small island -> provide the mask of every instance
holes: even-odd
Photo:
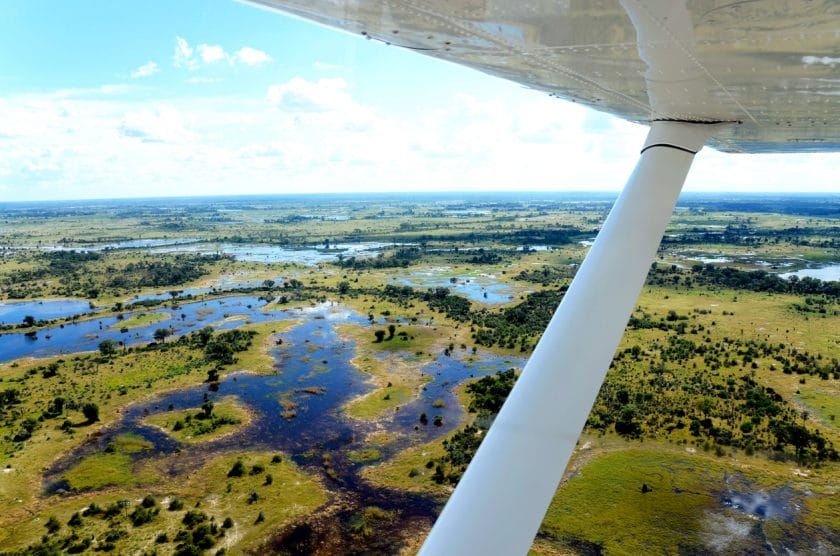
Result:
[[[158,312],[153,312],[151,313],[140,313],[123,319],[118,317],[118,321],[109,328],[113,329],[128,330],[144,327],[170,318],[169,314]]]
[[[169,411],[149,416],[143,420],[144,424],[154,426],[164,431],[178,441],[184,443],[192,443],[212,441],[242,429],[250,423],[252,417],[250,411],[241,404],[236,398],[231,396],[222,399],[216,402],[207,401],[200,407]]]

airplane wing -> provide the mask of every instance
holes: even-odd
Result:
[[[709,145],[726,152],[840,151],[840,91],[840,3],[833,0],[677,0],[666,5],[684,13],[685,18],[673,17],[658,22],[664,32],[654,40],[641,41],[634,22],[620,0],[249,0],[334,27],[483,71],[635,122],[646,123],[656,120],[741,122],[716,133]],[[641,44],[651,52],[660,52],[679,61],[682,79],[673,80],[659,89],[659,99],[649,99],[649,81],[657,82],[638,53]],[[661,2],[636,2],[639,19],[651,18]],[[689,98],[699,91],[705,100],[694,104]]]
[[[526,554],[568,462],[638,296],[695,154],[707,143],[720,150],[735,153],[840,151],[840,2],[830,0],[248,0],[351,32],[483,71],[651,127],[634,170],[516,384],[422,548],[421,554]]]

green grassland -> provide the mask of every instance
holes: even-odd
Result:
[[[229,268],[229,261],[219,257],[184,254],[155,254],[132,250],[98,252],[54,251],[23,251],[12,259],[0,258],[0,280],[5,296],[15,299],[31,298],[72,297],[88,299],[93,303],[107,306],[142,291],[147,291],[152,288],[165,291],[176,290],[199,279],[224,272]]]
[[[162,313],[144,313],[136,314],[126,319],[121,320],[112,326],[111,328],[118,329],[132,329],[142,327],[168,319],[169,315]]]
[[[41,470],[52,461],[96,436],[99,430],[119,419],[122,408],[133,402],[147,399],[154,394],[204,382],[214,365],[203,357],[202,352],[189,344],[172,342],[152,349],[130,348],[114,357],[101,357],[97,353],[37,360],[21,360],[0,366],[0,392],[15,391],[19,401],[0,412],[0,465],[9,471],[0,474],[0,503],[15,509],[0,516],[0,524],[12,520],[27,508],[40,505]],[[130,453],[118,443],[115,451],[90,455],[68,474],[72,484],[81,489],[113,484],[128,485],[153,479],[154,473],[138,477],[132,471]],[[251,348],[239,354],[237,360],[222,371],[244,370],[268,373],[273,372],[273,358],[266,352],[272,336],[294,325],[291,321],[250,326],[257,334]],[[84,403],[95,403],[98,408],[98,420],[92,422],[81,413]],[[27,439],[15,440],[27,427],[27,423],[34,423]],[[221,411],[241,412],[222,404]]]
[[[372,483],[380,486],[415,492],[422,492],[443,497],[447,496],[452,492],[452,487],[434,482],[432,478],[434,466],[428,466],[428,462],[438,459],[444,455],[443,440],[451,440],[453,433],[441,439],[431,441],[407,448],[388,460],[362,470],[362,476]],[[472,397],[467,393],[467,385],[472,383],[479,379],[471,379],[462,383],[455,388],[456,397],[462,407],[467,408]],[[365,438],[365,446],[375,447],[381,441],[375,436]],[[460,425],[471,424],[475,419],[475,413],[466,413]]]
[[[107,446],[103,452],[95,453],[85,457],[62,476],[72,491],[79,491],[97,489],[107,486],[118,486],[123,487],[152,482],[161,479],[158,473],[149,473],[141,474],[135,473],[131,455],[152,450],[153,444],[135,435],[123,434]]]
[[[37,516],[24,518],[0,528],[0,550],[13,550],[40,543],[46,533],[43,544],[73,551],[70,547],[79,546],[89,539],[88,546],[93,550],[103,550],[120,554],[136,553],[155,549],[169,553],[185,540],[200,547],[239,552],[253,544],[267,532],[312,511],[328,501],[323,487],[315,480],[303,473],[285,457],[265,452],[242,452],[218,455],[184,478],[161,478],[141,488],[130,486],[66,498],[53,497],[44,501]],[[44,524],[53,517],[60,528],[49,534]],[[241,462],[242,476],[232,476],[231,472],[237,462]]]
[[[24,360],[0,366],[0,391],[17,391],[20,401],[3,412],[0,428],[0,465],[11,468],[13,472],[0,475],[0,502],[17,506],[33,503],[40,488],[40,473],[45,464],[81,444],[103,427],[119,418],[121,409],[134,401],[149,398],[153,393],[196,384],[205,379],[209,366],[195,349],[175,344],[159,350],[131,350],[117,357],[107,359],[91,354],[41,360]],[[99,410],[98,421],[90,422],[80,411],[85,403],[96,403]],[[24,429],[27,419],[32,419],[36,425],[29,438],[19,441],[13,440]],[[59,397],[61,408],[56,406]]]
[[[345,414],[356,419],[367,420],[377,420],[401,406],[417,398],[423,385],[432,378],[420,373],[420,367],[430,360],[430,354],[437,352],[440,346],[440,339],[433,331],[413,326],[394,328],[406,334],[407,341],[403,341],[401,336],[395,334],[393,338],[379,342],[375,340],[369,328],[352,325],[343,325],[339,330],[344,337],[354,340],[356,344],[356,355],[351,362],[362,372],[369,375],[374,387],[371,391],[347,403],[344,407]],[[412,344],[405,349],[421,354],[406,358],[394,347],[402,344]],[[380,330],[386,327],[371,327]]]
[[[204,407],[189,408],[184,410],[164,412],[149,416],[143,420],[144,424],[156,426],[180,442],[184,443],[207,442],[232,434],[246,426],[251,420],[251,415],[247,408],[240,403],[233,397],[226,397],[209,406],[210,414],[208,415]]]
[[[653,546],[667,554],[703,545],[713,533],[715,517],[751,527],[755,520],[722,507],[720,497],[727,487],[727,476],[747,480],[756,491],[766,491],[785,487],[796,481],[794,488],[798,500],[805,505],[804,517],[797,520],[796,524],[781,522],[767,528],[765,533],[771,542],[777,542],[786,534],[804,529],[826,537],[836,526],[840,503],[832,494],[832,474],[815,471],[806,478],[794,476],[788,466],[747,459],[725,460],[703,453],[693,453],[668,446],[652,444],[643,447],[628,445],[589,449],[597,453],[578,453],[578,459],[587,458],[586,462],[567,476],[552,503],[542,525],[536,553],[541,545],[570,549],[583,545],[596,546],[610,554],[643,554]],[[736,552],[744,538],[734,537],[724,550]],[[821,505],[820,512],[810,511]]]

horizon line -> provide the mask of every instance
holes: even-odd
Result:
[[[235,199],[285,197],[310,198],[318,196],[404,196],[415,195],[434,196],[469,195],[469,196],[498,194],[503,195],[591,195],[600,196],[605,195],[618,196],[622,190],[524,190],[504,189],[482,190],[465,189],[467,190],[412,190],[390,191],[304,192],[262,193],[191,195],[166,195],[114,197],[95,197],[40,199],[2,200],[0,206],[15,204],[101,202],[157,200]],[[682,191],[679,195],[696,195],[705,196],[728,195],[762,197],[779,196],[794,197],[817,196],[840,196],[840,191],[829,192],[819,191],[757,191],[715,190],[713,191]]]

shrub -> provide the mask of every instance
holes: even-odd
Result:
[[[245,470],[244,464],[238,459],[230,470],[227,475],[229,477],[243,477]]]

